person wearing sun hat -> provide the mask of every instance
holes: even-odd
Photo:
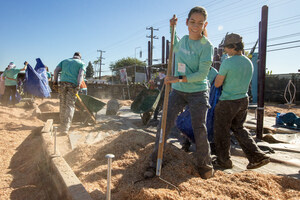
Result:
[[[27,64],[29,63],[25,62],[24,64],[25,64],[23,68],[21,69],[16,69],[16,65],[12,62],[10,62],[8,66],[6,71],[3,74],[3,78],[5,78],[5,89],[3,97],[3,105],[7,107],[10,96],[12,97],[12,105],[15,105],[16,103],[15,96],[16,92],[17,80],[18,72],[26,70]]]
[[[216,159],[215,165],[228,169],[233,167],[232,161],[230,159],[230,129],[237,139],[249,162],[246,169],[252,169],[260,167],[270,162],[270,158],[262,151],[258,147],[248,130],[244,128],[244,123],[246,119],[248,106],[249,102],[247,93],[253,73],[253,66],[251,61],[243,54],[244,46],[241,35],[233,33],[225,36],[224,49],[229,57],[222,62],[219,72],[215,80],[215,85],[217,88],[223,86],[221,95],[215,108],[214,129],[214,138],[217,158]]]

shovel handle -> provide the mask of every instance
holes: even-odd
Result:
[[[96,122],[96,120],[93,114],[91,113],[83,102],[79,95],[77,94],[79,93],[76,93],[76,97],[77,97],[80,103],[88,113],[93,121],[95,124]]]
[[[164,145],[165,139],[166,123],[168,107],[169,94],[171,86],[170,82],[169,84],[165,84],[165,90],[163,106],[163,113],[161,126],[159,138],[159,145],[157,158],[156,175],[159,176],[161,175],[161,171],[163,155]],[[169,58],[167,72],[167,76],[169,76],[171,75],[173,60],[173,50],[175,34],[175,25],[171,25],[171,44],[169,54]],[[173,15],[173,18],[176,18],[176,15]]]

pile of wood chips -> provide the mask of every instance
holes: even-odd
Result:
[[[195,167],[195,162],[193,156],[169,144],[165,145],[164,162],[161,177],[175,186],[170,185],[156,177],[152,179],[144,179],[143,174],[149,162],[149,156],[153,149],[154,143],[154,138],[140,130],[133,130],[131,131],[124,131],[107,138],[103,141],[92,145],[82,145],[77,148],[65,156],[65,158],[90,194],[93,199],[105,199],[107,182],[107,160],[104,155],[111,153],[115,155],[112,164],[112,199],[133,199],[140,200],[161,199],[176,200],[185,199],[189,200],[194,199],[255,199],[259,200],[264,199],[300,199],[300,181],[296,179],[268,174],[262,174],[251,171],[245,171],[241,173],[227,174],[221,171],[216,171],[214,178],[206,180],[201,179]]]
[[[19,199],[31,199],[48,200],[49,198],[46,191],[45,186],[40,175],[38,165],[41,160],[42,148],[40,137],[37,136],[40,132],[43,125],[43,122],[36,118],[36,114],[35,110],[31,109],[26,110],[26,109],[15,107],[11,108],[0,106],[0,114],[1,118],[0,125],[0,189],[0,200]]]

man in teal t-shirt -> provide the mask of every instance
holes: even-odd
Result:
[[[247,93],[253,72],[253,66],[250,60],[242,54],[244,46],[242,41],[242,37],[233,33],[226,36],[224,43],[224,50],[230,57],[223,61],[220,67],[219,73],[216,78],[215,85],[217,88],[223,85],[222,93],[218,102],[215,108],[214,123],[214,138],[217,158],[215,164],[219,165],[220,167],[228,169],[233,167],[232,161],[230,159],[230,129],[233,132],[246,156],[249,161],[246,169],[252,169],[260,167],[268,163],[270,159],[264,152],[259,149],[248,130],[243,127],[247,116],[248,102],[249,102]]]
[[[75,52],[73,58],[66,59],[60,62],[56,68],[54,72],[54,80],[53,85],[57,87],[58,79],[58,73],[61,72],[60,79],[60,88],[59,92],[60,102],[60,122],[61,124],[60,129],[61,135],[67,135],[68,132],[71,125],[75,109],[76,95],[80,89],[80,83],[82,82],[85,69],[85,64],[81,60],[81,55],[79,52]]]
[[[25,66],[21,69],[15,69],[16,66],[15,65],[12,61],[8,66],[6,71],[4,71],[3,76],[5,79],[5,90],[3,100],[3,105],[6,106],[8,105],[8,102],[10,98],[11,95],[12,99],[12,105],[15,105],[16,103],[15,96],[16,94],[17,78],[19,72],[22,71],[26,70],[27,64],[29,63],[25,62]]]

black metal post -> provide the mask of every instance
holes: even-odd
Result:
[[[169,54],[169,40],[166,40],[166,64],[168,64]]]
[[[258,91],[257,122],[257,133],[256,137],[259,139],[262,139],[263,133],[264,110],[264,99],[265,81],[266,61],[267,40],[268,17],[268,8],[266,5],[262,7],[262,15],[260,27],[259,44],[259,57],[258,84]]]
[[[162,64],[166,63],[165,62],[165,38],[163,35],[162,40]]]
[[[220,66],[221,62],[220,61],[220,57],[218,53],[218,47],[217,49],[215,46],[214,51],[213,66],[215,69],[219,71]]]

